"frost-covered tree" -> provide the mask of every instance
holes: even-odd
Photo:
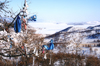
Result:
[[[68,46],[66,47],[72,51],[74,51],[74,54],[76,51],[76,55],[80,50],[81,52],[81,47],[82,41],[85,36],[81,33],[77,32],[73,33],[66,33],[66,39],[65,37],[66,43],[69,43],[65,46]]]
[[[6,5],[10,2],[7,0],[3,1],[0,1],[0,12],[8,12],[7,9],[8,9],[8,5]]]

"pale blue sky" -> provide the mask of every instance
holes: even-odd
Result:
[[[73,22],[81,22],[96,21],[100,21],[100,0],[27,0],[29,5],[28,11],[32,13],[33,13],[37,14],[37,22],[64,22],[68,23]],[[12,2],[8,3],[11,5],[8,7],[13,8],[14,11],[18,11],[17,10],[19,11],[19,7],[23,6],[24,0],[9,0]],[[30,14],[32,15],[34,14]]]

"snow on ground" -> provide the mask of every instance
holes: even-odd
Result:
[[[74,28],[76,28],[76,29],[79,28],[79,29],[82,28],[83,29],[83,28],[86,28],[90,26],[95,26],[95,24],[94,25],[89,25],[89,24],[88,25],[67,25],[66,23],[51,23],[49,22],[48,24],[47,22],[30,22],[28,23],[30,26],[34,27],[35,29],[37,29],[37,32],[35,32],[40,34],[53,34],[66,28],[71,26],[74,26]],[[96,54],[96,56],[99,56],[100,55],[100,47],[92,47],[92,51],[94,51],[92,53],[90,52],[90,48],[82,47],[81,53],[83,53],[84,55],[95,55]],[[66,50],[66,52],[72,53],[76,51],[72,51],[72,49],[74,49],[74,47],[71,45],[68,46],[69,47],[69,50],[68,51]],[[56,48],[55,47],[53,51],[54,53],[58,53],[59,51],[62,51],[60,50],[57,47]],[[88,42],[92,40],[88,40],[86,41],[86,38],[84,39],[85,42]],[[74,29],[72,29],[73,31]],[[95,40],[93,39],[93,40]],[[63,49],[62,50],[63,50]],[[70,51],[69,50],[70,50]],[[72,52],[71,51],[72,51]]]
[[[87,56],[90,56],[91,55],[91,56],[95,56],[97,57],[100,58],[100,47],[92,47],[92,52],[91,52],[89,47],[82,47],[81,50],[77,53],[82,54]],[[73,46],[70,45],[69,48],[68,47],[66,47],[66,53],[74,53],[75,54],[76,52],[75,48],[73,48]],[[53,49],[53,53],[59,53],[59,52],[64,52],[65,53],[65,51],[64,51],[65,49],[64,48],[60,49],[57,47]],[[68,48],[68,49],[67,49]]]
[[[59,66],[60,65],[60,61],[56,61],[54,64],[54,66]]]
[[[36,33],[43,34],[53,34],[66,28],[72,26],[77,27],[81,28],[79,27],[84,28],[86,28],[91,25],[68,25],[65,23],[52,23],[48,22],[50,23],[46,22],[29,22],[28,24],[38,30],[37,31]]]
[[[92,47],[92,51],[91,53],[90,48],[86,47],[84,47],[83,46],[82,51],[84,54],[85,55],[92,55],[96,56],[100,58],[100,47]]]
[[[52,34],[59,31],[60,30],[64,29],[69,26],[66,25],[68,24],[61,24],[49,23],[30,23],[28,24],[32,26],[37,29],[39,30],[35,33],[48,34]]]

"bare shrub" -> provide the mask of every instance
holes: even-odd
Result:
[[[92,56],[88,57],[86,62],[86,66],[99,66],[100,64],[100,60],[96,57],[95,57]]]
[[[4,64],[0,59],[0,66],[4,66]]]

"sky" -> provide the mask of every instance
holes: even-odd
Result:
[[[27,0],[27,2],[29,6],[28,8],[29,16],[36,14],[37,16],[37,22],[50,22],[63,23],[61,22],[68,23],[74,23],[83,22],[96,21],[100,21],[100,0]],[[19,12],[22,7],[24,3],[24,0],[10,0],[9,7],[12,8],[12,9],[15,13],[16,11]]]

